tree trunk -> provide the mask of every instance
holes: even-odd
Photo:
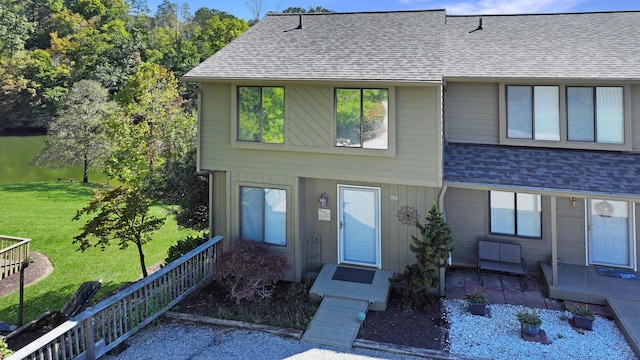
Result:
[[[84,156],[83,167],[84,165],[83,172],[83,183],[88,183],[89,162],[89,158],[87,153],[85,153]]]
[[[148,276],[147,270],[146,268],[144,254],[142,249],[142,245],[140,242],[136,242],[136,243],[138,250],[141,268],[144,279],[145,278]]]

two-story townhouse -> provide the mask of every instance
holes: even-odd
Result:
[[[286,279],[298,280],[324,263],[343,263],[400,272],[415,259],[409,248],[416,218],[423,220],[433,200],[445,211],[455,239],[453,264],[476,266],[478,238],[488,238],[520,244],[531,271],[539,271],[541,263],[552,297],[598,302],[602,299],[585,297],[592,287],[587,278],[597,265],[636,271],[639,253],[640,141],[640,48],[640,12],[488,16],[447,16],[443,10],[434,11],[269,15],[236,40],[184,76],[183,80],[199,83],[199,123],[198,170],[211,174],[211,230],[232,241],[241,237],[264,242],[286,255],[292,268]],[[574,294],[560,286],[570,276],[582,276],[583,289]]]
[[[524,257],[533,271],[541,264],[552,297],[604,303],[604,295],[628,293],[629,283],[606,281],[598,277],[594,267],[603,266],[636,271],[640,252],[638,228],[640,221],[640,110],[640,11],[598,13],[489,16],[447,16],[445,70],[444,207],[455,238],[454,263],[474,266],[477,258],[477,239],[486,238],[521,244]]]
[[[423,220],[433,201],[437,201],[442,187],[442,63],[444,55],[445,11],[438,11],[269,15],[244,34],[185,75],[182,80],[199,83],[199,118],[198,171],[210,173],[212,232],[231,240],[245,238],[270,244],[274,250],[286,255],[291,266],[286,279],[299,281],[307,271],[317,271],[323,263],[349,264],[400,272],[415,259],[409,248],[417,214]]]

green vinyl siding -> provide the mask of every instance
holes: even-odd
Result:
[[[251,143],[246,147],[246,141],[239,145],[233,139],[231,127],[235,125],[234,85],[208,83],[203,85],[200,144],[200,169],[205,170],[256,172],[285,175],[358,181],[363,179],[388,183],[399,183],[409,185],[440,186],[442,179],[441,151],[441,126],[440,91],[438,86],[412,87],[395,87],[390,93],[390,102],[394,102],[390,115],[391,121],[395,122],[395,130],[390,131],[390,148],[395,148],[395,153],[370,153],[383,150],[334,148],[333,144],[334,126],[333,88],[326,86],[269,84],[285,87],[285,143],[274,148],[273,144]]]
[[[321,239],[320,249],[310,248],[302,251],[302,263],[308,263],[313,264],[313,258],[319,255],[323,263],[327,262],[336,263],[338,258],[337,221],[337,184],[344,185],[363,186],[380,188],[381,232],[381,264],[383,269],[402,273],[406,265],[415,262],[415,255],[409,249],[412,235],[418,235],[416,226],[401,224],[396,215],[402,206],[414,207],[417,211],[421,222],[425,222],[425,217],[433,202],[437,200],[439,189],[428,187],[400,185],[382,183],[341,181],[325,179],[306,179],[300,179],[301,194],[300,199],[301,222],[301,239],[304,240],[307,234],[316,233],[320,235]],[[324,192],[328,193],[329,200],[327,209],[331,212],[331,221],[323,221],[318,219],[318,196]],[[315,269],[303,269],[303,271],[311,271]],[[305,258],[311,259],[305,262]]]

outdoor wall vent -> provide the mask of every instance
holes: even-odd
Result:
[[[477,31],[482,30],[484,29],[483,25],[483,21],[482,18],[479,18],[479,24],[477,28],[469,32],[470,33],[476,32]]]
[[[296,29],[303,29],[303,14],[299,14],[299,24]]]

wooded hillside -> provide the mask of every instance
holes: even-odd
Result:
[[[214,53],[248,29],[248,22],[221,11],[205,8],[192,12],[187,4],[179,5],[166,0],[158,7],[153,16],[144,0],[0,0],[0,81],[2,88],[0,95],[0,133],[15,132],[44,132],[50,122],[57,114],[59,100],[65,97],[74,84],[82,80],[96,80],[113,95],[123,91],[126,84],[136,80],[134,75],[149,74],[149,71],[140,71],[140,65],[155,65],[165,69],[171,74],[182,98],[183,111],[190,112],[193,108],[192,94],[174,80]],[[127,100],[136,101],[134,95]],[[121,106],[128,106],[119,101]]]

